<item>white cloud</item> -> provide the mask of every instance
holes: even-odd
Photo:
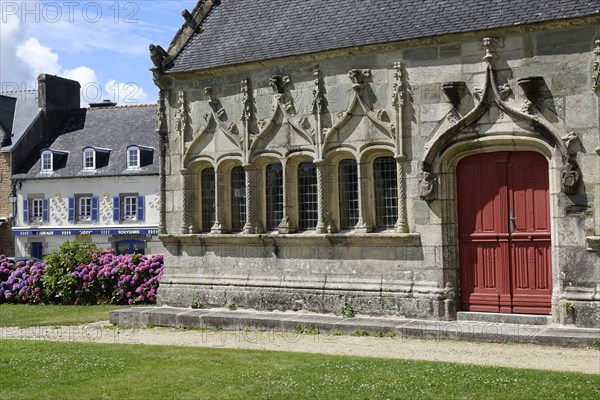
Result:
[[[58,62],[59,58],[58,54],[52,52],[50,48],[41,45],[37,38],[32,37],[16,47],[16,56],[28,65],[28,66],[34,75],[45,73],[53,75],[57,75],[61,73],[62,68]]]
[[[140,87],[136,84],[132,83],[128,83],[116,82],[113,78],[105,84],[105,92],[108,94],[109,98],[120,105],[129,105],[148,104],[149,98],[148,94]]]
[[[0,23],[0,81],[2,84],[0,91],[12,91],[21,89],[25,89],[25,85],[30,85],[35,79],[35,75],[24,61],[16,57],[17,46],[26,39],[24,31],[17,16],[3,16],[2,23]]]

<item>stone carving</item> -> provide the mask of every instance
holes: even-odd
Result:
[[[419,192],[420,198],[426,201],[431,201],[437,199],[437,179],[432,173],[427,171],[423,171],[421,179],[419,181]]]
[[[185,94],[185,91],[179,91],[178,98],[179,107],[176,114],[176,126],[175,128],[180,137],[184,138],[187,131],[190,123],[189,114],[187,108],[187,102]]]
[[[353,90],[357,91],[363,88],[365,83],[372,77],[372,73],[370,69],[351,69],[348,74],[353,83]]]
[[[497,57],[495,53],[496,49],[504,47],[504,43],[502,38],[495,38],[487,37],[483,39],[483,47],[485,50],[485,54],[483,58],[486,62],[494,64],[493,63],[496,61]]]
[[[572,195],[576,194],[578,185],[581,179],[581,174],[580,174],[578,166],[574,157],[570,157],[565,167],[562,172],[561,176],[561,180],[562,188],[563,192],[568,195]]]
[[[402,107],[404,103],[404,89],[402,69],[402,63],[396,62],[394,65],[395,72],[394,73],[395,83],[393,84],[392,103],[393,107]]]
[[[506,83],[498,87],[502,100],[506,100],[512,93],[512,89],[508,83]]]
[[[320,76],[320,71],[318,67],[313,70],[314,82],[313,97],[314,95],[313,106],[313,114],[322,114],[326,111],[327,101],[325,97],[325,91],[323,83]]]
[[[165,100],[165,91],[160,89],[159,94],[157,114],[157,126],[156,131],[160,133],[164,133],[168,132],[167,120]]]
[[[204,91],[205,95],[209,98],[209,104],[213,110],[216,114],[217,118],[221,121],[226,121],[227,117],[226,113],[219,100],[215,97],[214,91],[212,87],[206,87]]]
[[[273,75],[270,80],[270,84],[275,92],[275,96],[276,100],[282,104],[285,111],[291,113],[295,113],[293,101],[290,98],[289,100],[285,90],[291,83],[291,79],[289,75],[279,76],[281,75]]]
[[[562,137],[562,139],[565,143],[569,155],[574,155],[578,153],[576,152],[579,152],[581,144],[580,140],[577,134],[573,131]]]
[[[151,60],[158,72],[162,73],[164,70],[164,66],[165,60],[168,56],[168,53],[159,45],[150,44],[149,47],[150,56]]]
[[[592,86],[592,91],[598,91],[600,88],[600,40],[595,40],[595,46],[594,51],[595,59],[593,63]]]
[[[241,81],[241,91],[243,107],[243,111],[242,115],[241,120],[245,121],[249,121],[254,119],[254,111],[253,98],[251,84],[250,79],[246,78]]]

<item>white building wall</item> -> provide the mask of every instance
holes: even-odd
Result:
[[[15,234],[16,255],[24,257],[31,255],[31,242],[43,242],[43,255],[47,254],[66,241],[79,240],[91,241],[102,248],[111,248],[119,240],[140,240],[146,243],[146,254],[163,253],[163,248],[155,232],[158,228],[159,216],[158,176],[131,176],[97,177],[84,177],[55,179],[49,178],[23,181],[18,195]],[[113,197],[124,194],[136,194],[144,197],[144,221],[113,221]],[[98,221],[69,221],[68,199],[83,194],[99,197]],[[24,222],[24,199],[48,198],[48,222]],[[100,234],[96,232],[104,228],[113,230],[121,228],[116,234]],[[96,231],[90,234],[84,231]],[[145,233],[148,229],[152,233]]]

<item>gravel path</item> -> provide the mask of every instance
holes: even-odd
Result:
[[[475,343],[451,341],[406,339],[395,337],[389,338],[297,334],[288,332],[220,331],[181,330],[170,328],[135,329],[115,329],[105,321],[94,324],[68,327],[3,328],[0,339],[18,339],[137,344],[191,346],[319,353],[417,360],[439,361],[470,364],[547,370],[579,372],[600,375],[600,351],[593,349],[567,348],[520,344]]]

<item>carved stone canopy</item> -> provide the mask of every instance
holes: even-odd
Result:
[[[527,98],[531,101],[533,101],[537,99],[541,93],[541,90],[544,84],[544,78],[540,76],[534,76],[518,79],[518,84],[523,90]]]
[[[466,89],[466,83],[461,81],[453,81],[449,82],[444,82],[442,85],[442,89],[444,93],[451,103],[455,106],[459,104],[462,97]]]

